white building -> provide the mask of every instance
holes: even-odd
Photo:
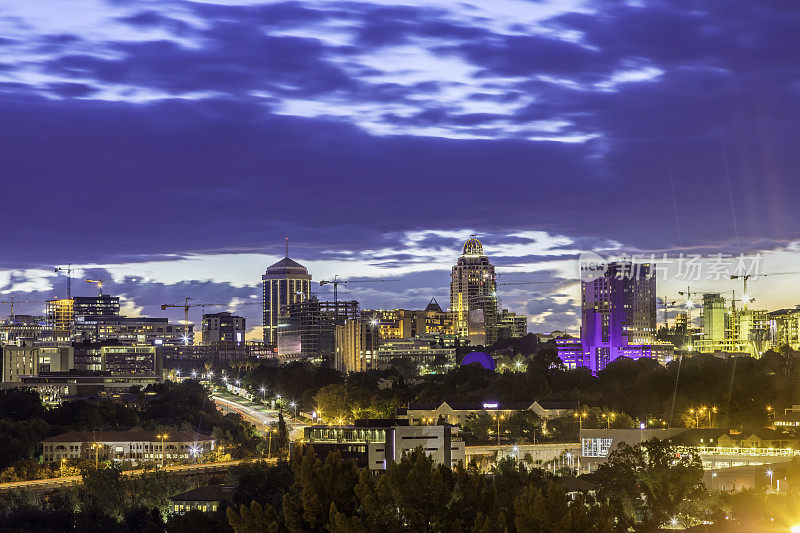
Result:
[[[163,440],[156,431],[133,430],[129,431],[95,431],[69,432],[47,438],[42,442],[44,462],[59,462],[63,459],[81,458],[140,463],[163,461],[170,462],[196,459],[213,451],[215,447],[215,440],[209,436],[189,431],[176,431],[168,432]]]

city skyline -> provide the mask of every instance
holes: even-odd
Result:
[[[797,48],[797,13],[791,7],[743,2],[690,9],[688,2],[449,2],[389,1],[366,3],[185,2],[168,0],[136,3],[68,0],[55,7],[44,1],[13,2],[0,7],[3,59],[0,69],[0,114],[5,135],[1,145],[8,221],[27,221],[4,233],[0,293],[34,301],[65,293],[63,277],[52,270],[67,263],[98,266],[80,276],[106,280],[106,291],[125,297],[127,313],[181,318],[179,311],[158,312],[158,306],[190,296],[202,300],[259,299],[263,270],[283,257],[283,236],[290,235],[292,256],[308,267],[316,280],[339,276],[400,278],[397,284],[359,288],[355,296],[365,307],[423,307],[431,297],[447,302],[448,272],[465,238],[477,233],[503,282],[567,277],[579,253],[763,253],[763,272],[793,271],[800,258],[794,206],[800,196],[793,174],[800,160],[796,151],[797,67],[789,52]],[[530,330],[577,329],[580,305],[578,282],[504,290],[502,306],[530,316]],[[800,299],[795,277],[753,282],[759,308],[793,307]],[[659,284],[659,297],[675,293],[686,284],[678,279]],[[243,311],[252,332],[260,325],[259,313],[255,305]],[[697,283],[699,289],[739,289],[739,282]],[[75,278],[76,294],[92,295],[96,288]]]

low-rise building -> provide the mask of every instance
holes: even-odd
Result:
[[[45,462],[59,462],[63,459],[72,459],[79,458],[139,463],[163,461],[170,462],[197,459],[214,450],[215,442],[212,437],[191,431],[176,431],[168,432],[166,437],[162,439],[159,432],[144,430],[132,430],[128,431],[73,431],[47,438],[42,442],[43,458]]]
[[[354,459],[360,466],[367,466],[374,471],[387,469],[389,464],[399,461],[403,455],[419,447],[437,463],[452,467],[465,460],[465,449],[463,441],[455,434],[456,429],[449,425],[410,426],[406,420],[363,420],[347,426],[326,426],[318,425],[305,427],[303,444],[310,445],[318,457],[324,458],[330,452],[339,451],[344,459]]]
[[[422,403],[411,403],[406,411],[407,418],[412,425],[426,423],[430,420],[436,421],[440,419],[449,424],[460,425],[466,422],[469,417],[484,414],[492,415],[509,416],[524,411],[529,410],[546,419],[562,417],[574,413],[578,407],[578,402],[547,402],[543,401],[525,402],[449,402],[445,401],[438,404]]]
[[[233,485],[212,484],[198,487],[178,494],[170,497],[170,501],[169,510],[170,514],[183,514],[189,511],[195,510],[203,512],[216,512],[223,502],[231,503],[237,487]]]

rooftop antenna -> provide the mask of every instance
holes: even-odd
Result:
[[[288,236],[285,236],[285,258],[289,259],[288,258],[289,256],[288,253]]]

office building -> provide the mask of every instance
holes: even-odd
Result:
[[[120,301],[118,297],[107,295],[99,295],[101,296],[83,297],[73,297],[73,315],[77,317],[119,316],[120,306]]]
[[[215,441],[212,437],[192,431],[166,431],[166,439],[161,437],[162,432],[145,430],[131,430],[129,431],[73,431],[47,438],[42,442],[43,458],[45,462],[58,463],[63,459],[74,459],[81,458],[89,460],[140,463],[170,462],[194,460],[211,453],[215,448]]]
[[[465,449],[463,440],[455,434],[456,429],[448,425],[410,426],[406,420],[363,420],[352,425],[340,426],[307,426],[304,431],[304,444],[310,445],[317,456],[323,458],[330,452],[339,451],[344,459],[354,459],[359,466],[368,466],[371,471],[385,470],[394,462],[398,462],[404,454],[408,453],[419,447],[438,464],[453,468],[465,461]]]
[[[27,346],[7,345],[2,347],[2,382],[13,383],[18,383],[22,381],[23,376],[37,376],[41,373],[54,373],[67,372],[74,367],[74,351],[72,347],[54,346],[50,347],[40,346]]]
[[[527,318],[525,315],[521,315],[511,312],[506,309],[503,309],[498,320],[497,331],[497,339],[519,338],[525,336],[527,333]]]
[[[73,325],[73,332],[72,337],[74,341],[93,343],[110,341],[120,344],[177,345],[191,345],[194,341],[194,324],[170,323],[167,318],[147,317],[101,316],[76,316]]]
[[[278,342],[277,349],[279,356],[314,358],[335,358],[335,324],[344,324],[346,320],[354,320],[359,317],[358,308],[358,302],[354,300],[333,302],[320,301],[314,295],[308,299],[292,303],[288,305],[279,324]]]
[[[409,359],[415,366],[428,365],[438,362],[445,364],[455,364],[455,335],[424,334],[419,336],[408,338],[388,339],[382,342],[374,352],[372,359],[373,368],[379,368],[383,365],[390,365],[394,359]]]
[[[800,349],[800,305],[792,309],[782,309],[769,313],[770,327],[772,343],[774,347],[779,348],[783,346],[788,346],[794,350]]]
[[[463,340],[469,340],[472,345],[489,345],[496,341],[497,311],[496,284],[495,270],[484,253],[482,243],[473,236],[465,242],[461,255],[451,272],[450,297],[450,309],[453,314],[454,332]]]
[[[593,373],[600,371],[609,363],[619,357],[635,355],[635,351],[627,350],[624,355],[621,350],[633,346],[644,346],[652,344],[656,333],[656,283],[651,264],[639,264],[627,263],[609,263],[605,273],[595,279],[582,281],[582,318],[581,337],[582,349],[585,353],[583,360]],[[569,351],[573,350],[574,346],[569,346]]]
[[[72,328],[74,320],[73,299],[64,299],[48,300],[46,303],[46,326],[49,333],[49,339],[52,343],[63,344],[69,344],[72,339]]]
[[[338,371],[345,372],[359,372],[364,371],[371,367],[368,355],[365,350],[365,329],[362,320],[358,319],[346,319],[342,325],[336,326],[335,333],[336,351],[334,361],[334,366]]]
[[[244,317],[234,315],[229,312],[220,312],[211,314],[204,314],[201,325],[202,341],[202,345],[240,344],[244,342],[246,329]]]
[[[163,355],[159,346],[101,346],[100,351],[100,371],[107,372],[111,375],[150,375],[161,376],[163,369]]]
[[[21,315],[14,315],[5,320],[0,323],[0,345],[12,344],[23,345],[33,345],[41,342],[49,338],[50,334],[47,325],[45,316]]]
[[[262,277],[263,293],[263,335],[264,343],[273,346],[278,345],[278,334],[281,321],[285,316],[284,312],[290,305],[307,301],[310,296],[311,277],[305,267],[288,257],[288,241],[287,241],[285,257],[268,268]]]

